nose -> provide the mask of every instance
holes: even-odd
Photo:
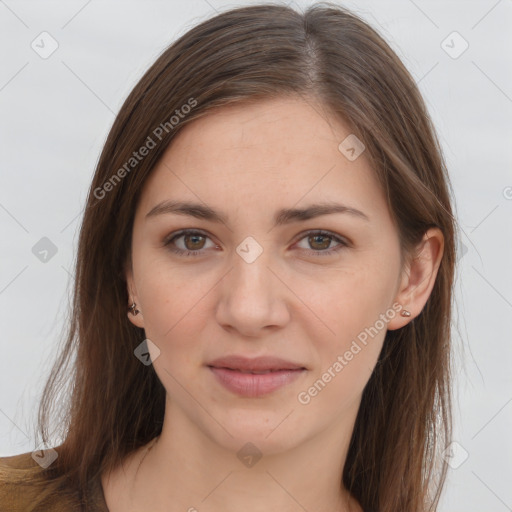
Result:
[[[290,316],[288,299],[290,292],[283,283],[284,279],[280,279],[268,251],[264,251],[255,261],[246,260],[234,251],[232,259],[232,267],[220,284],[220,296],[216,311],[216,320],[225,330],[236,331],[241,335],[247,337],[258,337],[283,327],[289,322]]]

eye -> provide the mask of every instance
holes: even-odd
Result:
[[[300,247],[305,250],[310,254],[317,256],[331,255],[340,250],[349,246],[348,242],[339,236],[329,232],[321,230],[313,231],[306,234],[299,242],[305,240],[309,248]],[[338,243],[333,247],[330,245],[334,242]]]
[[[189,256],[198,256],[203,253],[202,249],[208,248],[206,245],[206,240],[210,240],[208,236],[199,231],[193,230],[185,230],[173,235],[164,241],[164,246],[168,247],[173,252],[180,255]],[[212,242],[209,248],[218,246]]]

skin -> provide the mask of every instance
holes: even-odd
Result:
[[[129,296],[135,301],[141,313],[128,315],[132,323],[141,328],[161,352],[152,363],[168,394],[162,435],[149,453],[146,446],[129,456],[122,468],[101,479],[110,511],[200,511],[358,511],[361,507],[340,485],[343,465],[363,390],[376,363],[387,329],[399,329],[420,313],[431,292],[442,255],[443,237],[438,229],[429,229],[412,262],[401,265],[398,233],[392,221],[383,194],[364,154],[350,162],[337,147],[351,132],[347,124],[328,118],[320,106],[300,98],[280,98],[252,104],[227,106],[187,125],[172,143],[146,182],[137,208],[133,227],[132,260],[126,271]],[[265,397],[245,398],[233,394],[219,384],[206,364],[216,358],[230,354],[271,355],[294,361],[308,369],[297,380]],[[297,394],[311,387],[364,330],[393,308],[398,303],[412,313],[407,319],[396,313],[388,322],[308,404],[299,403]],[[345,213],[330,214],[273,227],[273,215],[279,208],[300,208],[327,200],[362,210],[369,220]],[[167,200],[193,201],[222,212],[228,220],[224,223],[170,213],[145,217],[157,204]],[[250,235],[264,251],[249,264],[235,250]],[[237,452],[249,441],[264,455],[253,467],[246,467],[237,457]],[[184,228],[200,230],[205,239],[176,238],[173,246],[163,246],[166,238]],[[347,241],[348,246],[328,254],[322,251],[339,247],[337,239],[308,237],[308,231],[322,229]],[[200,250],[199,256],[177,255],[171,248]]]

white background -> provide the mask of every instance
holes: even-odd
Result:
[[[254,2],[227,3],[220,0],[171,1],[131,1],[93,0],[41,1],[0,0],[0,316],[2,333],[0,343],[0,456],[34,450],[33,429],[37,400],[57,349],[57,342],[66,317],[81,210],[100,150],[117,111],[140,76],[167,45],[194,25],[221,10]],[[512,0],[435,1],[419,0],[370,1],[342,2],[375,26],[400,56],[417,81],[438,130],[452,180],[465,253],[459,262],[456,287],[457,310],[453,318],[456,361],[455,437],[457,441],[447,488],[440,511],[472,512],[512,510],[512,371],[512,340],[510,322],[512,318],[512,200],[511,140],[512,92]],[[40,45],[43,30],[58,42],[58,49],[45,60],[31,48],[32,41]],[[58,252],[44,264],[31,250],[42,237],[50,238]],[[455,59],[465,43],[452,32],[457,31],[470,47]],[[293,5],[305,6],[312,2],[295,1]],[[451,46],[452,57],[442,47]]]

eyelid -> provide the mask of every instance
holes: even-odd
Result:
[[[300,233],[296,237],[296,241],[294,244],[300,241],[306,237],[309,236],[321,235],[332,238],[338,242],[347,246],[352,246],[352,242],[346,237],[331,231],[324,229],[310,229]]]
[[[191,228],[184,228],[184,229],[173,232],[166,236],[163,240],[162,245],[167,245],[173,240],[181,236],[189,235],[193,235],[195,234],[199,235],[212,239],[212,236],[206,232],[202,231],[201,229]]]

